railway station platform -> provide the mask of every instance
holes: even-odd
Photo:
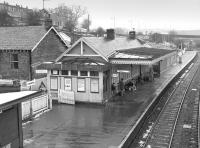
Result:
[[[182,57],[182,63],[180,64],[178,63],[172,67],[171,67],[162,73],[161,74],[159,78],[155,78],[153,82],[146,82],[145,84],[139,85],[137,91],[133,94],[130,95],[128,91],[128,93],[125,98],[127,100],[131,100],[131,99],[137,102],[142,102],[142,104],[137,112],[138,112],[136,119],[136,120],[130,122],[134,123],[134,124],[131,129],[128,130],[128,133],[124,138],[120,144],[119,147],[124,147],[124,145],[126,145],[131,138],[131,134],[132,132],[136,127],[137,122],[142,119],[142,117],[153,103],[159,96],[162,92],[168,85],[171,81],[172,82],[175,77],[192,61],[195,57],[197,53],[196,51],[187,51]],[[120,100],[121,99],[119,96],[118,98],[114,98]]]
[[[127,91],[124,96],[117,96],[113,99],[105,104],[105,106],[101,105],[83,104],[77,104],[73,106],[62,104],[55,104],[50,112],[48,112],[41,116],[36,120],[32,122],[27,124],[23,126],[24,144],[25,148],[49,147],[56,148],[69,148],[73,147],[92,148],[117,148],[124,147],[128,141],[129,142],[131,138],[131,134],[133,130],[136,126],[139,121],[152,103],[175,77],[193,60],[196,55],[196,51],[186,51],[182,58],[182,63],[180,64],[178,63],[172,67],[171,67],[162,73],[159,78],[155,78],[153,82],[146,82],[137,86],[137,90],[134,92]]]

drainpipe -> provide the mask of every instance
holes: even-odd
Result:
[[[142,76],[142,70],[141,65],[139,65],[140,77]]]
[[[29,79],[32,80],[32,60],[31,51],[27,51],[29,52],[29,63],[30,69],[29,74],[30,72],[29,76]]]

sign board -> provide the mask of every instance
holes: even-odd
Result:
[[[73,91],[69,91],[63,90],[60,89],[58,93],[58,99],[59,97],[58,101],[61,103],[71,104],[75,104],[75,100],[74,93]]]
[[[78,79],[78,91],[83,91],[81,92],[85,91],[85,79]]]
[[[117,73],[113,73],[112,76],[113,77],[115,78],[119,76],[119,74]]]
[[[31,86],[35,85],[35,79],[31,81],[27,81],[27,83],[26,83],[28,87]]]
[[[117,70],[117,72],[122,73],[130,73],[130,71],[128,70]]]
[[[47,74],[47,70],[36,70],[35,72],[38,74]]]
[[[56,77],[50,77],[50,89],[55,90],[59,89],[58,88],[58,78]]]
[[[91,78],[91,92],[95,92],[98,93],[99,91],[99,79],[95,79]]]
[[[64,78],[65,88],[65,90],[71,91],[71,78]]]

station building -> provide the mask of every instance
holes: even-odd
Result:
[[[40,69],[47,69],[48,71],[47,77],[48,85],[48,90],[52,99],[58,100],[58,92],[60,89],[64,90],[73,91],[74,95],[75,101],[80,102],[85,102],[102,103],[108,99],[112,98],[111,85],[113,83],[115,83],[117,89],[119,80],[123,77],[125,84],[133,78],[137,80],[146,80],[153,81],[154,76],[158,76],[162,74],[163,71],[167,70],[167,68],[176,63],[177,59],[177,52],[173,50],[149,48],[143,46],[143,42],[135,37],[135,31],[129,32],[129,37],[115,37],[114,30],[112,29],[108,29],[106,37],[82,37],[77,41],[68,49],[62,54],[58,57],[54,63],[44,63],[37,68]]]

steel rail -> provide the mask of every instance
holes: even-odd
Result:
[[[174,134],[176,127],[179,117],[182,107],[186,97],[186,95],[194,79],[196,75],[198,70],[198,67],[199,63],[197,66],[197,70],[196,68],[195,73],[192,78],[186,89],[184,93],[183,98],[179,107],[178,112],[176,116],[175,123],[174,123],[171,136],[168,148],[171,148],[171,145],[173,140]]]
[[[180,86],[182,81],[183,82],[184,82],[186,77],[189,76],[189,72],[184,72],[186,73],[183,73],[180,79],[182,79],[178,81],[178,84],[173,90],[170,94],[168,98],[167,99],[167,100],[164,105],[157,118],[150,131],[150,133],[154,130],[156,125],[157,125],[162,114],[165,110],[167,105],[168,105],[169,101],[171,100],[173,95],[174,95],[176,91]],[[173,126],[172,132],[175,132],[174,131],[176,122],[177,122],[180,110],[181,110],[182,105],[184,101],[184,99],[189,87],[191,84],[195,76],[196,75],[194,74],[191,80],[190,80],[188,85],[185,90],[184,94],[182,98],[181,105],[179,107],[178,111],[178,115],[176,115],[176,119],[174,123],[174,128]],[[152,134],[148,134],[148,135],[145,141],[145,144],[142,146],[143,148],[147,146],[148,141],[151,135]],[[196,71],[199,69],[198,68],[193,70],[195,70],[195,74],[196,73]],[[190,66],[190,68],[194,66],[195,65],[190,64],[193,66]],[[170,144],[171,146],[171,141],[172,137],[170,140]],[[148,116],[150,116],[155,112],[151,112],[153,113]],[[170,133],[172,134],[174,133],[172,133]]]

